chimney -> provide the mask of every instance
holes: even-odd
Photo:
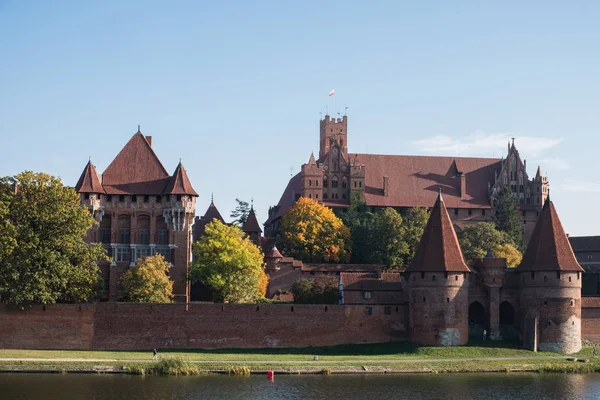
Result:
[[[461,199],[465,199],[466,197],[466,174],[462,173],[461,175],[460,173],[460,191]]]
[[[383,186],[384,196],[389,196],[389,178],[388,176],[384,176],[383,179]]]
[[[152,146],[152,136],[145,136],[146,140],[150,146],[151,148]]]

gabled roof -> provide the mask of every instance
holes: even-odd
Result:
[[[582,272],[583,270],[577,261],[552,201],[548,198],[545,203],[535,226],[526,251],[523,257],[521,264],[517,267],[517,271],[563,271]]]
[[[212,200],[208,208],[203,217],[203,220],[207,221],[207,223],[211,222],[214,219],[216,219],[223,223],[225,222],[220,213],[216,207],[213,201]]]
[[[169,183],[164,193],[166,194],[183,195],[187,195],[198,196],[197,192],[195,192],[188,177],[187,173],[185,169],[180,161],[174,173],[170,179]]]
[[[262,231],[257,220],[253,207],[251,207],[250,211],[246,220],[242,228],[242,231],[248,233],[261,233]]]
[[[449,216],[440,191],[436,202],[432,210],[414,258],[411,264],[406,270],[406,272],[470,272],[469,267],[465,263],[456,234],[451,220]]]
[[[574,252],[589,252],[600,251],[600,236],[584,236],[576,237],[570,236],[569,241]]]
[[[87,164],[78,181],[74,189],[79,193],[106,193],[101,183],[95,167],[90,160]]]
[[[130,194],[161,195],[169,182],[170,176],[160,161],[150,145],[142,133],[139,130],[127,143],[102,174],[102,184],[107,194]]]

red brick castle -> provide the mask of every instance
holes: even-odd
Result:
[[[191,250],[191,227],[194,219],[196,194],[189,180],[181,161],[170,176],[152,148],[152,137],[144,135],[138,130],[104,171],[101,179],[90,159],[74,189],[80,194],[82,203],[87,206],[98,223],[98,227],[88,232],[87,241],[94,243],[102,243],[114,261],[100,263],[104,285],[104,297],[112,302],[120,298],[119,283],[121,275],[136,263],[137,259],[156,254],[162,254],[172,265],[170,275],[174,282],[173,292],[176,301],[185,302],[189,300],[189,285],[186,280]]]

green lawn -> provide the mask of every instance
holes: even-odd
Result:
[[[406,342],[396,342],[376,344],[366,344],[344,345],[324,347],[289,348],[241,349],[225,349],[207,350],[203,349],[187,350],[157,349],[161,357],[180,357],[190,361],[286,361],[312,361],[315,354],[322,360],[334,361],[351,360],[433,359],[440,358],[480,358],[503,357],[524,357],[533,358],[541,356],[556,356],[556,353],[536,353],[520,348],[519,344],[514,342],[490,341],[474,341],[468,345],[457,347],[435,347],[419,346]],[[138,360],[149,360],[153,357],[151,351],[85,351],[63,350],[22,350],[0,349],[0,358],[70,358],[93,359]],[[591,348],[584,348],[578,355],[591,355]]]

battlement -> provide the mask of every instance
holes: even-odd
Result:
[[[330,115],[325,115],[325,117],[320,121],[321,125],[328,124],[347,124],[347,116],[345,115],[341,118],[331,118]]]

